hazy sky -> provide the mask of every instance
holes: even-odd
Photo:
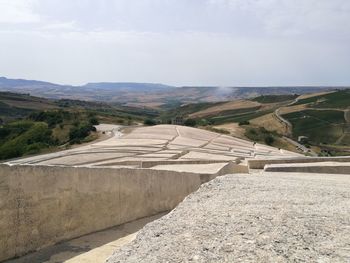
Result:
[[[177,85],[211,85],[234,86],[275,85],[350,85],[350,0],[344,0],[86,0],[0,0],[0,75],[12,78],[24,78],[45,80],[59,83],[80,84],[88,82],[109,81],[158,82]]]

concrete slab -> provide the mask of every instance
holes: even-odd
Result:
[[[286,163],[284,164],[301,163],[305,163],[326,162],[350,162],[350,156],[338,157],[314,157],[296,156],[298,157],[290,156],[289,157],[278,155],[279,156],[269,155],[262,158],[248,159],[248,164],[251,169],[263,169],[266,164],[281,164]]]
[[[199,147],[205,144],[208,141],[194,139],[185,137],[176,137],[173,141],[168,144],[171,145],[179,145],[194,146]]]
[[[181,157],[180,160],[187,159],[195,159],[214,160],[223,160],[228,161],[233,160],[231,161],[237,160],[237,157],[230,156],[226,156],[221,154],[215,154],[199,152],[191,151],[189,153]]]
[[[266,164],[264,170],[268,172],[295,172],[302,173],[335,174],[345,174],[350,175],[350,162],[348,163],[330,162],[318,162],[314,163],[304,163],[282,164]]]
[[[216,163],[212,164],[184,164],[164,165],[158,165],[150,168],[150,169],[159,170],[168,170],[182,172],[188,172],[204,174],[214,174],[219,172],[223,167],[227,165],[227,163]]]

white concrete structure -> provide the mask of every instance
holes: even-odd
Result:
[[[169,125],[161,125],[149,127],[141,127],[133,129],[130,133],[122,135],[114,126],[100,125],[97,129],[107,132],[112,129],[115,135],[107,140],[65,151],[16,160],[8,162],[9,165],[27,164],[36,165],[75,166],[75,167],[88,166],[96,166],[100,167],[105,166],[111,167],[150,168],[160,169],[159,165],[165,165],[168,170],[180,171],[178,165],[183,165],[188,164],[186,170],[190,169],[194,172],[199,172],[209,170],[216,163],[228,164],[230,162],[237,164],[246,158],[255,158],[260,156],[272,158],[277,158],[299,156],[298,154],[259,144],[254,144],[251,142],[229,136],[189,127]],[[201,164],[202,169],[196,169],[197,164]]]

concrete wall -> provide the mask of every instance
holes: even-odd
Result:
[[[284,164],[301,163],[305,163],[324,162],[328,161],[335,162],[350,162],[350,156],[346,156],[342,157],[299,157],[284,159],[254,159],[248,160],[248,165],[250,169],[264,169],[264,166],[268,164]]]
[[[0,261],[21,255],[55,243],[107,228],[147,216],[172,209],[189,194],[199,188],[201,182],[206,181],[206,175],[142,169],[134,169],[122,168],[118,169],[104,168],[86,168],[38,166],[16,166],[0,165]]]

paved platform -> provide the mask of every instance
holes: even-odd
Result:
[[[138,234],[135,241],[115,251],[114,255],[109,259],[107,263],[166,262],[328,262],[350,262],[350,177],[346,175],[329,175],[286,173],[264,173],[260,175],[228,175],[217,178],[202,186],[200,190],[190,195],[175,209],[165,216],[145,226]]]

